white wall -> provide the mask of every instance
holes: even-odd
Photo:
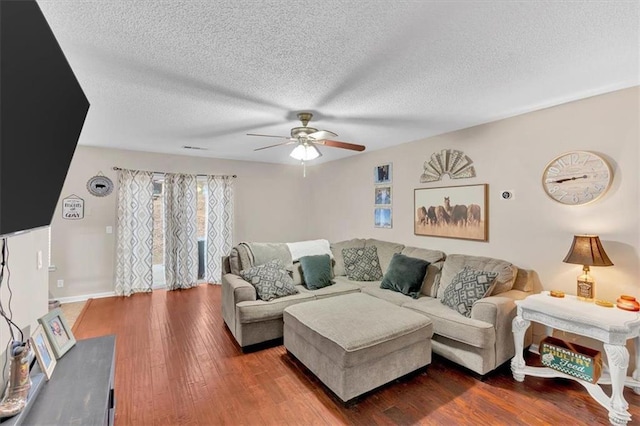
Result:
[[[10,271],[10,278],[5,272],[0,296],[5,312],[9,313],[9,308],[13,313],[13,320],[20,329],[25,330],[28,326],[31,334],[37,326],[37,319],[48,313],[48,274],[47,270],[48,236],[48,227],[20,235],[7,238],[9,253],[7,264]],[[0,352],[4,356],[7,343],[11,340],[10,331],[5,321],[0,320]],[[39,270],[37,263],[37,252],[42,251],[43,266]],[[0,372],[4,362],[4,358],[0,357]],[[10,298],[9,285],[12,291],[11,302]],[[5,384],[0,379],[0,387]],[[20,338],[19,334],[15,334],[16,339]]]
[[[304,180],[299,167],[83,147],[78,147],[60,198],[75,194],[85,199],[85,219],[80,221],[62,220],[59,205],[53,223],[53,261],[58,269],[50,275],[50,291],[56,298],[113,291],[113,282],[115,234],[106,235],[105,226],[115,226],[115,193],[102,199],[89,195],[85,186],[87,179],[101,171],[115,181],[113,166],[150,170],[239,175],[236,181],[236,218],[235,241],[291,241],[309,238],[325,238],[334,241],[356,237],[370,237],[399,242],[414,246],[439,248],[448,253],[465,253],[504,258],[519,266],[536,270],[545,289],[557,289],[575,294],[575,279],[582,267],[562,262],[575,233],[597,233],[615,266],[606,268],[591,268],[597,283],[597,297],[614,300],[623,292],[640,296],[638,291],[640,232],[638,222],[640,203],[638,180],[639,150],[639,107],[640,89],[636,87],[378,151],[360,154],[346,159],[308,168],[308,177]],[[489,183],[489,242],[481,242],[418,236],[413,235],[413,190],[417,188],[474,184]],[[546,164],[557,155],[572,149],[593,151],[603,154],[614,168],[613,186],[601,200],[585,206],[563,206],[549,199],[541,189],[541,175]],[[474,160],[477,178],[421,184],[419,178],[431,153],[447,148],[462,150]],[[393,161],[393,229],[373,228],[373,167]],[[514,190],[515,198],[510,202],[499,201],[498,192],[504,189]],[[57,279],[65,279],[65,287],[59,290],[55,284]]]
[[[581,266],[562,263],[575,234],[590,233],[599,235],[615,267],[591,268],[597,284],[597,297],[615,301],[620,294],[640,295],[639,163],[640,89],[636,87],[550,108],[491,123],[337,161],[308,168],[313,189],[310,193],[310,221],[313,225],[313,236],[336,241],[357,237],[369,237],[398,242],[414,246],[440,249],[446,252],[482,255],[506,259],[521,267],[537,270],[545,289],[558,289],[575,295],[576,277],[581,271]],[[415,188],[467,185],[489,183],[489,241],[485,242],[418,236],[413,233],[414,208],[413,193]],[[541,182],[543,169],[551,159],[568,150],[586,150],[604,154],[615,171],[612,187],[604,197],[592,204],[581,206],[565,206],[551,200],[542,190]],[[443,181],[428,184],[419,183],[424,162],[441,149],[463,150],[474,162],[477,178]],[[393,229],[373,228],[374,189],[373,168],[387,162],[393,162]],[[505,189],[512,190],[516,196],[510,201],[499,201],[498,192]]]
[[[235,217],[234,242],[249,241],[293,241],[306,238],[307,216],[301,212],[305,207],[303,188],[305,184],[300,167],[295,166],[224,160],[79,146],[74,155],[52,223],[52,260],[57,270],[50,273],[50,291],[55,298],[69,297],[113,291],[115,260],[116,193],[101,198],[90,195],[86,188],[87,179],[101,172],[117,183],[117,171],[111,170],[113,166],[141,170],[206,174],[236,174],[235,187]],[[61,200],[73,194],[85,199],[85,218],[81,220],[66,220],[61,218]],[[64,279],[64,288],[58,288],[56,283],[58,279]],[[113,226],[114,234],[106,234],[106,226]]]

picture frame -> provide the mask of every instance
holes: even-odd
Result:
[[[374,227],[379,228],[383,228],[392,229],[392,208],[374,208]]]
[[[419,188],[414,190],[414,235],[484,241],[488,241],[488,184],[457,186],[430,188]]]
[[[42,326],[48,338],[54,353],[56,359],[60,359],[68,350],[75,345],[76,340],[60,308],[56,308],[37,320]]]
[[[374,204],[382,206],[391,206],[392,202],[392,186],[376,186],[374,189]]]
[[[42,325],[38,325],[33,333],[30,337],[30,343],[33,349],[40,368],[45,375],[47,382],[51,377],[57,362],[48,338],[45,333]]]
[[[380,165],[374,167],[374,184],[390,184],[392,181],[392,163],[388,163]]]

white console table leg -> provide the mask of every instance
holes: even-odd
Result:
[[[524,346],[524,339],[526,331],[530,325],[530,321],[526,320],[519,316],[516,316],[512,322],[512,328],[514,336],[515,351],[515,355],[511,362],[511,368],[514,379],[519,382],[523,382],[525,375],[524,371],[525,369],[525,362],[523,354]]]
[[[609,419],[612,425],[626,425],[631,419],[631,415],[627,410],[629,405],[624,398],[623,391],[625,381],[629,362],[629,355],[628,351],[624,345],[618,345],[604,344],[604,348],[606,352],[611,379],[612,391],[609,407]]]
[[[632,375],[632,378],[637,381],[640,381],[640,336],[633,338],[634,343],[635,353],[635,369]],[[640,387],[634,387],[633,390],[636,394],[640,395]]]

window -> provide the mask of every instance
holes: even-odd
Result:
[[[153,206],[153,287],[165,287],[164,261],[164,192],[163,188],[164,178],[162,174],[154,175]],[[204,268],[203,259],[205,247],[204,243],[206,236],[207,191],[206,178],[197,178],[197,228],[199,257],[200,263]],[[201,278],[203,271],[199,270],[199,278]]]

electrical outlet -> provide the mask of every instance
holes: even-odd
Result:
[[[60,288],[64,287],[64,280],[60,279],[58,280],[57,281],[57,287]]]
[[[112,234],[113,232],[113,227],[111,226],[106,226],[106,233],[108,234]]]

